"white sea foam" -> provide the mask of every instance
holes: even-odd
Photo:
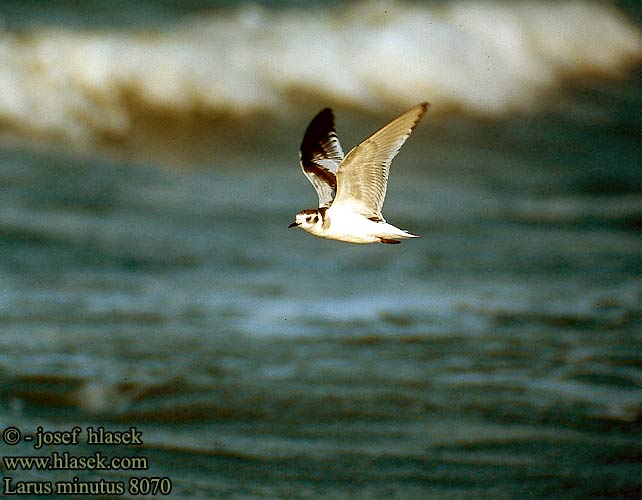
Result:
[[[327,103],[341,103],[362,109],[401,108],[426,99],[433,103],[433,113],[455,109],[492,116],[515,110],[536,110],[541,92],[558,87],[565,78],[591,75],[615,76],[639,61],[640,39],[637,28],[612,6],[588,1],[542,2],[459,1],[436,5],[423,5],[392,1],[367,0],[344,8],[271,10],[255,6],[204,15],[153,31],[85,31],[66,28],[40,29],[26,34],[0,33],[0,123],[15,129],[81,140],[102,135],[119,137],[127,135],[132,123],[132,108],[179,115],[227,113],[240,116],[254,111],[279,112],[310,96]]]

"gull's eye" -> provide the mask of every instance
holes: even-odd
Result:
[[[318,216],[314,216],[312,220],[313,220],[313,223],[317,223],[318,221]]]
[[[311,217],[306,217],[306,222],[309,223],[310,223],[311,219]]]

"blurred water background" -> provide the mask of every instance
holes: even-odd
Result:
[[[172,478],[172,498],[217,499],[502,499],[639,498],[640,340],[639,2],[572,1],[295,2],[151,1],[24,2],[8,0],[0,5],[0,426],[66,431],[75,425],[143,430],[145,445],[133,450],[150,458],[150,475]],[[423,237],[397,246],[342,244],[286,229],[297,211],[315,206],[316,195],[298,168],[298,146],[308,121],[321,108],[332,105],[345,152],[401,111],[425,99],[433,105],[393,164],[384,213],[390,222]],[[141,472],[56,472],[56,478],[124,480]],[[54,480],[54,472],[13,473],[18,480]],[[35,454],[25,443],[1,452]],[[96,448],[83,444],[72,453],[91,454]]]

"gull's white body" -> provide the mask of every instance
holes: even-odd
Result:
[[[322,219],[315,223],[307,223],[304,216],[297,214],[296,221],[304,230],[316,236],[347,242],[361,244],[387,242],[391,243],[399,239],[416,238],[417,236],[396,227],[384,221],[375,222],[353,211],[340,208],[331,207],[325,213],[325,227]]]
[[[316,236],[353,243],[398,243],[403,239],[419,237],[386,222],[381,212],[386,192],[390,163],[427,109],[429,103],[421,103],[384,126],[344,156],[334,129],[334,118],[329,107],[320,112],[309,125],[301,145],[301,168],[316,189],[319,199],[319,208],[304,210],[298,213],[290,227],[299,227]]]

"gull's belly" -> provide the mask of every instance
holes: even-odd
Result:
[[[381,224],[370,220],[361,215],[350,212],[343,212],[333,213],[330,209],[328,212],[329,224],[325,233],[319,235],[327,238],[345,241],[355,243],[372,243],[380,241]]]

